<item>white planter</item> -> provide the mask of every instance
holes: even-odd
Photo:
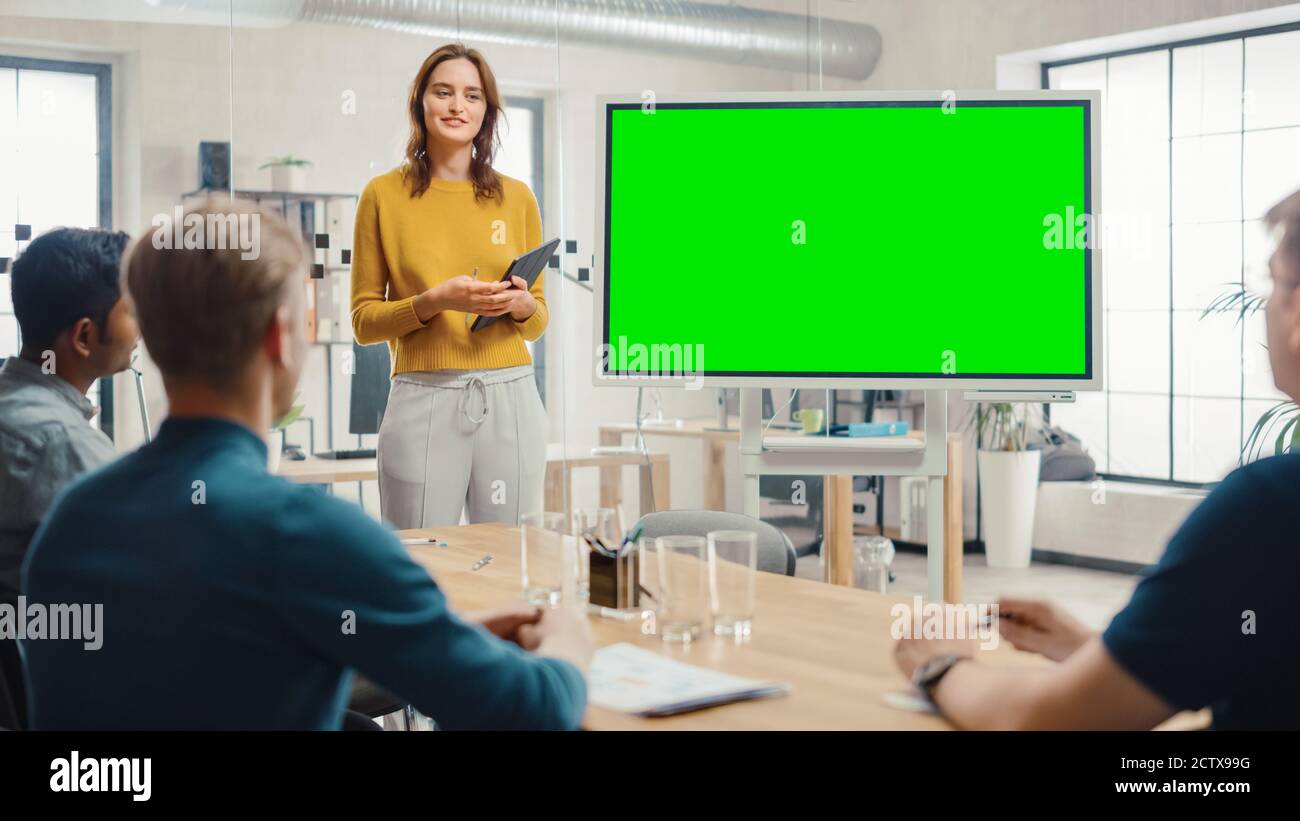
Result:
[[[305,188],[305,166],[276,165],[271,167],[272,177],[272,190],[279,192],[302,192]]]
[[[982,519],[987,563],[991,568],[1024,568],[1029,566],[1041,455],[1041,450],[1019,451],[980,451],[977,455],[978,463]]]
[[[276,474],[280,465],[281,457],[281,453],[280,432],[274,431],[267,436],[268,458],[268,472],[272,474]]]

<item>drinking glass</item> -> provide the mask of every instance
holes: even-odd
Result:
[[[656,603],[656,627],[664,641],[688,643],[698,638],[708,614],[709,604],[707,582],[706,539],[696,536],[666,536],[655,539],[655,549],[658,568],[659,597]]]
[[[713,632],[717,635],[731,636],[739,640],[750,636],[755,602],[757,551],[757,535],[750,531],[714,531],[707,534],[709,592],[713,622]]]
[[[890,566],[894,553],[894,547],[891,539],[878,535],[853,537],[854,555],[854,585],[859,588],[886,594]]]
[[[566,576],[573,577],[576,546],[572,537],[568,535],[564,514],[552,512],[522,514],[520,533],[521,578],[524,598],[527,603],[551,607],[563,602]]]

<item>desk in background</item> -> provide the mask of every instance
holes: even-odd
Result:
[[[665,507],[670,496],[670,466],[668,454],[650,451],[645,457],[639,453],[616,453],[564,456],[560,444],[552,444],[548,446],[545,485],[545,511],[573,511],[572,472],[579,468],[598,468],[600,484],[599,499],[601,508],[618,508],[623,499],[622,467],[635,464],[639,470],[639,508],[642,515],[659,507]]]
[[[572,473],[576,468],[599,467],[601,476],[600,503],[602,507],[616,508],[623,499],[621,467],[635,464],[640,470],[640,485],[641,511],[654,510],[652,499],[664,505],[670,494],[669,473],[669,458],[667,454],[651,452],[647,457],[629,453],[565,456],[560,445],[548,445],[545,480],[545,510],[560,512],[565,510],[565,498],[572,500]],[[309,457],[303,460],[282,459],[277,474],[296,483],[329,485],[339,483],[376,481],[378,477],[376,458],[336,460]]]
[[[327,484],[373,481],[377,480],[377,459],[371,458],[334,460],[310,457],[297,461],[286,458],[281,459],[277,474],[296,483],[307,484]]]
[[[718,430],[716,418],[682,420],[682,425],[644,424],[641,429],[646,438],[658,436],[699,439],[703,446],[704,509],[726,511],[725,449],[728,442],[740,443],[739,421],[729,418],[728,427],[735,425],[734,429]],[[825,478],[823,530],[825,534],[827,557],[826,567],[827,581],[840,585],[852,585],[852,540],[854,533],[852,503],[852,476],[832,475]],[[948,441],[948,472],[944,479],[943,514],[946,548],[945,552],[944,601],[955,602],[961,601],[961,572],[963,559],[962,492],[962,439],[960,434],[950,433]],[[600,426],[599,441],[602,446],[620,446],[626,434],[636,434],[635,423],[617,423]],[[613,482],[618,468],[602,470],[601,483]],[[908,436],[924,439],[923,431],[912,431]],[[659,509],[669,509],[669,505],[662,503]]]

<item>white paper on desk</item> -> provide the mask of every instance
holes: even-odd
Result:
[[[638,714],[671,710],[680,707],[685,709],[783,693],[789,689],[788,685],[734,676],[677,661],[629,643],[620,643],[599,649],[594,653],[589,675],[589,700],[592,704],[618,712]]]

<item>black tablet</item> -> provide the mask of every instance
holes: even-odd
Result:
[[[561,241],[557,238],[525,253],[513,260],[502,277],[502,281],[509,281],[511,277],[517,276],[525,280],[530,290],[536,279],[545,268]],[[478,316],[471,327],[471,331],[477,331],[504,317],[508,317],[508,313],[490,317]]]

